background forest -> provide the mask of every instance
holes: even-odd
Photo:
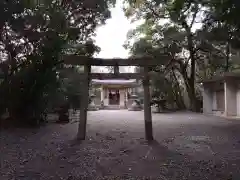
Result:
[[[158,58],[161,63],[159,67],[153,67],[153,70],[158,73],[154,79],[152,84],[154,93],[153,95],[157,97],[162,96],[171,104],[175,104],[179,110],[187,108],[196,111],[200,111],[202,105],[201,86],[201,81],[205,79],[231,71],[238,71],[239,67],[239,30],[240,24],[237,13],[240,7],[240,2],[232,0],[222,0],[224,1],[213,0],[125,0],[125,13],[127,17],[133,21],[143,20],[143,23],[129,32],[125,46],[130,51],[132,56],[149,55]],[[166,55],[170,58],[161,58]]]

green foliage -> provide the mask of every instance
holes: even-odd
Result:
[[[110,0],[101,0],[96,3],[95,0],[89,1],[76,1],[72,0],[68,1],[56,0],[27,1],[16,1],[18,0],[8,1],[0,1],[0,48],[2,56],[2,62],[0,65],[0,70],[3,74],[3,80],[0,86],[1,102],[1,110],[2,114],[7,108],[11,117],[15,119],[28,119],[33,117],[38,119],[40,115],[44,112],[51,97],[57,92],[62,83],[57,74],[63,67],[61,57],[64,53],[81,54],[91,56],[100,49],[94,45],[94,42],[90,41],[90,37],[94,35],[94,31],[98,24],[102,24],[111,15],[107,8],[115,3]],[[73,47],[70,44],[78,45]]]
[[[129,33],[128,40],[126,43],[126,47],[129,48],[133,56],[136,55],[143,55],[151,56],[155,58],[159,59],[159,66],[155,67],[152,67],[152,70],[156,72],[152,80],[152,95],[154,99],[158,98],[167,100],[167,103],[174,107],[176,106],[181,109],[184,108],[183,97],[183,90],[182,86],[178,80],[182,78],[177,78],[177,73],[171,68],[175,68],[181,70],[181,66],[184,66],[185,63],[184,59],[179,56],[184,50],[186,46],[186,37],[185,33],[175,26],[171,24],[159,25],[146,21],[146,22],[135,29]],[[141,34],[143,36],[139,38],[136,38],[135,42],[131,45],[131,38],[137,37]]]
[[[154,77],[153,75],[152,84],[152,98],[154,99],[165,100],[169,106],[170,105],[172,109],[173,108],[184,109],[185,107],[183,100],[182,94],[184,91],[184,89],[182,85],[181,86],[178,80],[177,82],[177,74],[174,70],[171,71],[167,73],[163,76],[164,73],[162,72],[158,72]]]

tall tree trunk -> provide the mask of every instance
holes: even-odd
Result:
[[[183,99],[181,90],[178,79],[177,78],[174,70],[172,67],[172,74],[173,78],[176,83],[176,86],[175,87],[177,91],[178,92],[173,94],[175,94],[176,102],[177,106],[181,109],[185,109],[186,107]]]
[[[197,101],[195,93],[195,84],[193,87],[191,80],[191,78],[189,78],[186,70],[182,69],[180,73],[182,74],[186,88],[187,93],[189,98],[190,104],[191,107],[189,108],[193,111],[197,111]],[[194,90],[194,94],[193,92]]]
[[[191,110],[196,112],[197,110],[197,102],[195,89],[195,85],[196,67],[196,60],[194,48],[193,43],[193,36],[190,28],[185,21],[183,24],[184,29],[185,28],[187,35],[188,48],[190,55],[190,60],[191,65],[190,74],[190,78],[187,77],[188,85],[187,87],[190,100],[191,104]]]

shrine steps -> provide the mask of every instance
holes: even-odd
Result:
[[[119,110],[124,109],[126,108],[119,106],[121,105],[107,105],[109,106],[105,106],[104,109],[105,110]]]

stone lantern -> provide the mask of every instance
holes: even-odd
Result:
[[[95,103],[95,99],[96,95],[92,94],[93,95],[90,95],[89,101],[90,99],[88,107],[88,111],[95,111],[99,110],[97,107]]]
[[[139,99],[137,95],[136,94],[132,94],[131,97],[131,98],[133,101],[133,102],[130,108],[127,109],[130,111],[142,111],[142,109],[143,109]]]

